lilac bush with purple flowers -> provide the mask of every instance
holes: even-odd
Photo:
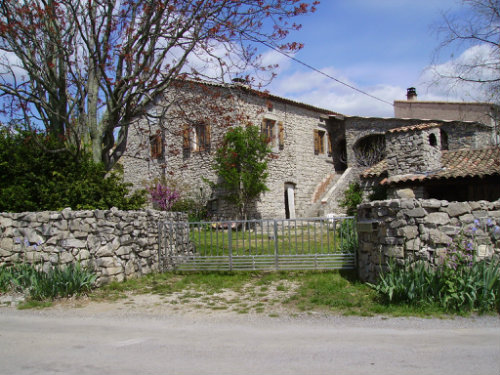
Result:
[[[180,198],[180,193],[174,189],[170,189],[169,187],[162,184],[162,183],[158,182],[155,186],[148,188],[148,193],[149,191],[151,201],[161,209],[159,210],[168,211],[171,209],[175,202],[177,202]]]

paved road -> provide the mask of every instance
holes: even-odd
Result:
[[[485,374],[500,375],[500,320],[496,317],[446,320],[320,317],[276,318],[257,316],[225,316],[141,315],[97,314],[89,316],[78,311],[20,311],[9,308],[0,308],[0,374],[260,374],[441,374],[466,375]]]

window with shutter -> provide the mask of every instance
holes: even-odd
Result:
[[[277,123],[273,120],[268,119],[264,119],[261,126],[261,133],[264,134],[267,140],[271,147],[275,147],[275,123]]]
[[[151,158],[154,159],[162,159],[163,157],[163,142],[161,133],[158,133],[150,137],[150,148]]]
[[[325,131],[319,130],[314,130],[314,151],[315,155],[323,154],[325,153],[324,146]]]
[[[279,150],[283,150],[284,148],[284,127],[282,122],[279,122],[278,125],[278,130],[279,146]]]
[[[194,126],[194,138],[195,138],[193,151],[200,152],[210,152],[210,126],[205,124],[198,124]]]
[[[183,150],[186,151],[190,151],[190,129],[189,125],[184,125],[183,128],[182,132],[183,138]]]

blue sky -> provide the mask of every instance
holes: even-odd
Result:
[[[304,28],[292,35],[292,39],[302,42],[306,45],[295,57],[349,84],[391,103],[395,100],[405,100],[407,87],[416,86],[419,100],[472,100],[470,95],[451,90],[443,84],[431,86],[429,68],[434,62],[446,65],[450,54],[445,52],[439,61],[434,61],[434,52],[440,41],[435,28],[442,23],[444,12],[459,12],[462,4],[456,0],[323,0],[315,13],[303,17],[300,21]],[[333,110],[342,113],[352,115],[393,117],[393,107],[360,94],[328,79],[274,52],[267,52],[264,57],[266,62],[278,62],[280,66],[277,77],[268,88],[271,93]],[[463,50],[455,50],[455,56],[462,54]]]

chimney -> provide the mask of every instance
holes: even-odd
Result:
[[[411,88],[407,88],[407,100],[410,101],[416,100],[417,96],[416,89],[413,87],[409,87]]]

